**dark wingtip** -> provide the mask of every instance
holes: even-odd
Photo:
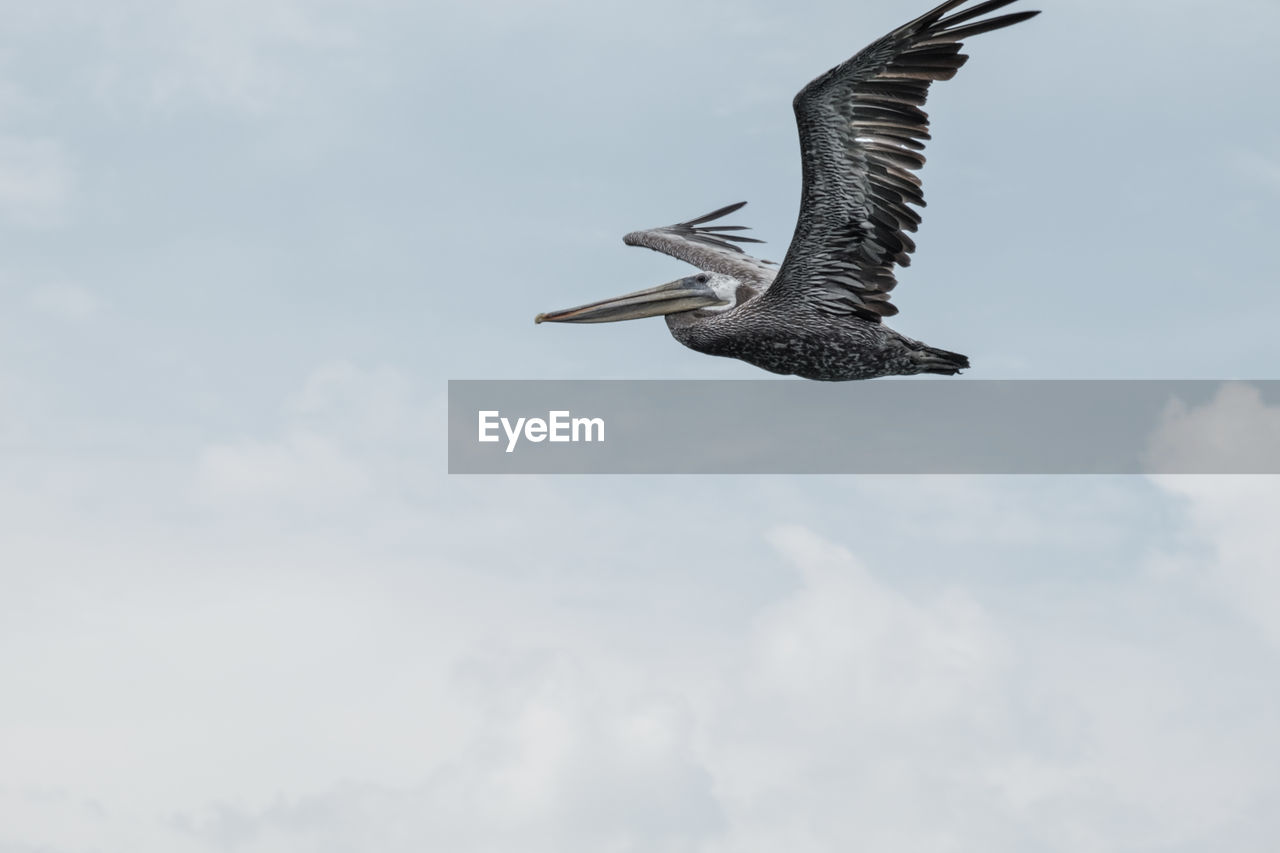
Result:
[[[742,201],[718,209],[710,213],[694,219],[679,224],[689,226],[694,226],[721,218],[738,210],[746,205],[747,201]]]
[[[909,30],[928,27],[935,23],[952,9],[963,4],[964,0],[947,0],[938,6],[904,26],[901,30]]]
[[[954,14],[943,18],[937,22],[937,29],[947,29],[965,21],[974,19],[1010,5],[1017,0],[986,0],[986,1],[959,11]]]
[[[1040,10],[1015,13],[975,22],[959,28],[943,30],[942,35],[951,41],[958,42],[977,35],[1011,26],[1030,19],[1040,14]]]

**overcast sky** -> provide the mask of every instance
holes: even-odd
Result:
[[[687,267],[621,244],[620,235],[749,199],[734,221],[753,226],[775,261],[786,251],[800,191],[791,97],[807,81],[929,5],[901,0],[698,0],[415,3],[404,0],[0,0],[0,853],[365,853],[639,853],[1271,851],[1280,832],[1280,536],[1275,478],[449,478],[444,471],[447,378],[759,378],[754,367],[682,349],[658,320],[587,327],[532,325],[534,314],[672,280]],[[1279,378],[1280,114],[1275,0],[1022,0],[1044,16],[968,43],[971,63],[932,93],[926,216],[914,265],[901,276],[895,329],[972,357],[971,378]],[[1280,415],[1234,396],[1267,429]],[[1191,413],[1180,424],[1214,425],[1213,413]]]

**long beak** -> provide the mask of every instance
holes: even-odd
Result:
[[[690,279],[682,279],[656,287],[574,308],[536,315],[535,322],[603,323],[642,318],[692,310],[722,303],[721,299],[706,285]]]

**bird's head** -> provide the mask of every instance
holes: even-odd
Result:
[[[703,272],[652,288],[573,308],[536,315],[535,322],[598,323],[611,322],[663,315],[668,315],[669,321],[687,318],[700,318],[731,310],[755,295],[756,291],[730,276],[716,273]]]

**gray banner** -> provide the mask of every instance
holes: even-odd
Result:
[[[885,380],[833,384],[785,380],[753,381],[449,381],[449,471],[456,474],[566,473],[989,474],[1280,474],[1280,381],[1059,381]]]

